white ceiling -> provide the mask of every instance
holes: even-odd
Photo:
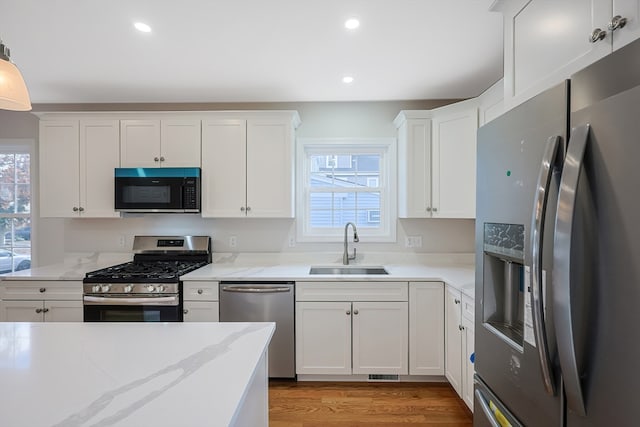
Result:
[[[33,103],[190,102],[262,102],[403,100],[475,97],[502,77],[502,16],[488,10],[493,0],[65,0],[0,0],[0,36],[11,50],[12,58],[24,76]],[[356,17],[362,22],[359,29],[350,32],[343,27],[348,17]],[[132,26],[138,20],[152,26],[152,33],[142,34]],[[356,80],[347,86],[341,80],[348,73]]]

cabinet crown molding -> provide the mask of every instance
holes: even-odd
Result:
[[[219,110],[215,111],[77,111],[55,112],[31,112],[41,120],[45,120],[112,119],[132,120],[139,119],[195,119],[199,120],[218,119],[272,119],[276,118],[290,120],[294,129],[295,129],[301,124],[301,120],[298,111],[294,110]]]

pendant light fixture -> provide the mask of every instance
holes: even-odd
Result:
[[[28,111],[32,109],[29,94],[25,82],[19,70],[10,60],[10,51],[0,39],[0,109],[19,111]]]

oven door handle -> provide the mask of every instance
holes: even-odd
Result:
[[[123,305],[136,306],[134,305],[143,306],[175,306],[179,305],[179,295],[158,297],[144,297],[140,298],[134,297],[113,297],[91,296],[84,295],[83,300],[85,305]]]
[[[280,286],[256,285],[254,286],[223,286],[221,290],[226,292],[249,293],[269,293],[290,292],[292,287],[288,286],[284,287]]]

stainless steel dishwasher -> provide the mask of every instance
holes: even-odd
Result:
[[[224,281],[219,283],[219,306],[221,322],[276,322],[276,329],[269,347],[268,357],[269,361],[269,377],[276,378],[295,378],[295,343],[294,320],[294,282],[272,281],[232,281]]]

